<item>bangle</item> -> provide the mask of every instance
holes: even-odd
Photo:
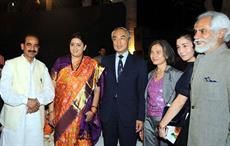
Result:
[[[49,114],[53,112],[54,111],[48,111],[47,114]]]
[[[90,106],[93,107],[97,109],[97,106],[92,106],[94,105]]]
[[[97,111],[97,107],[95,106],[91,106],[91,109],[90,110],[95,114]]]
[[[95,106],[91,106],[91,110],[94,108],[97,112],[97,107]]]
[[[92,110],[89,111],[94,114],[97,112],[93,112]]]

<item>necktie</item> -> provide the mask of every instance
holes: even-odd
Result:
[[[119,76],[120,76],[123,70],[123,65],[122,61],[123,55],[119,55],[118,58],[119,56],[118,69],[118,79],[119,81]]]

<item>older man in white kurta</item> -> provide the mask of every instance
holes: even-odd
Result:
[[[34,54],[38,50],[32,51],[27,50],[33,50],[37,46],[33,47],[35,39],[35,45],[38,40],[35,36],[26,36],[29,37],[26,41],[24,45],[33,46],[27,48],[24,46],[22,46],[24,53],[22,56],[6,61],[6,63],[2,71],[2,76],[0,84],[1,94],[4,101],[4,106],[1,113],[1,122],[4,126],[1,137],[0,141],[0,145],[9,146],[43,146],[43,136],[44,114],[44,106],[52,101],[54,96],[54,90],[51,79],[49,75],[48,70],[44,64],[38,60],[34,58]],[[28,106],[28,100],[33,100],[29,98],[35,98],[39,103],[39,108],[35,111],[31,112]],[[32,58],[29,57],[33,56]]]

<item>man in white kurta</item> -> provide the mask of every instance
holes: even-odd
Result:
[[[4,127],[1,135],[0,142],[0,146],[44,146],[43,137],[44,115],[44,106],[52,101],[54,96],[54,90],[50,76],[47,68],[45,64],[34,58],[38,54],[39,45],[39,41],[37,37],[33,35],[27,35],[25,38],[25,42],[20,45],[23,51],[22,55],[13,59],[6,61],[5,65],[2,71],[2,76],[0,84],[0,89],[1,95],[4,101],[4,105],[2,110],[1,115],[0,121]]]

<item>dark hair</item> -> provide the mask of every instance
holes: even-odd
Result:
[[[181,33],[183,34],[178,35],[177,39],[182,38],[182,37],[188,39],[186,40],[191,40],[189,41],[193,42],[193,38],[191,34],[185,33]]]
[[[164,55],[166,59],[167,64],[169,65],[173,65],[175,62],[175,53],[173,49],[169,43],[165,40],[157,40],[153,41],[150,45],[149,50],[149,57],[150,55],[152,46],[157,45],[155,44],[159,44],[162,48]]]
[[[86,41],[85,37],[82,33],[78,32],[77,32],[73,34],[72,35],[69,40],[70,43],[73,38],[77,38],[81,40],[85,46],[87,44]]]
[[[191,34],[187,33],[182,33],[178,35],[176,39],[177,40],[180,38],[184,38],[192,42],[194,48],[195,44],[194,46],[194,40]]]
[[[30,36],[37,38],[37,39],[40,43],[39,35],[35,33],[31,32],[33,33],[28,33],[24,35],[24,38],[22,42],[24,44],[26,40],[27,37]]]

